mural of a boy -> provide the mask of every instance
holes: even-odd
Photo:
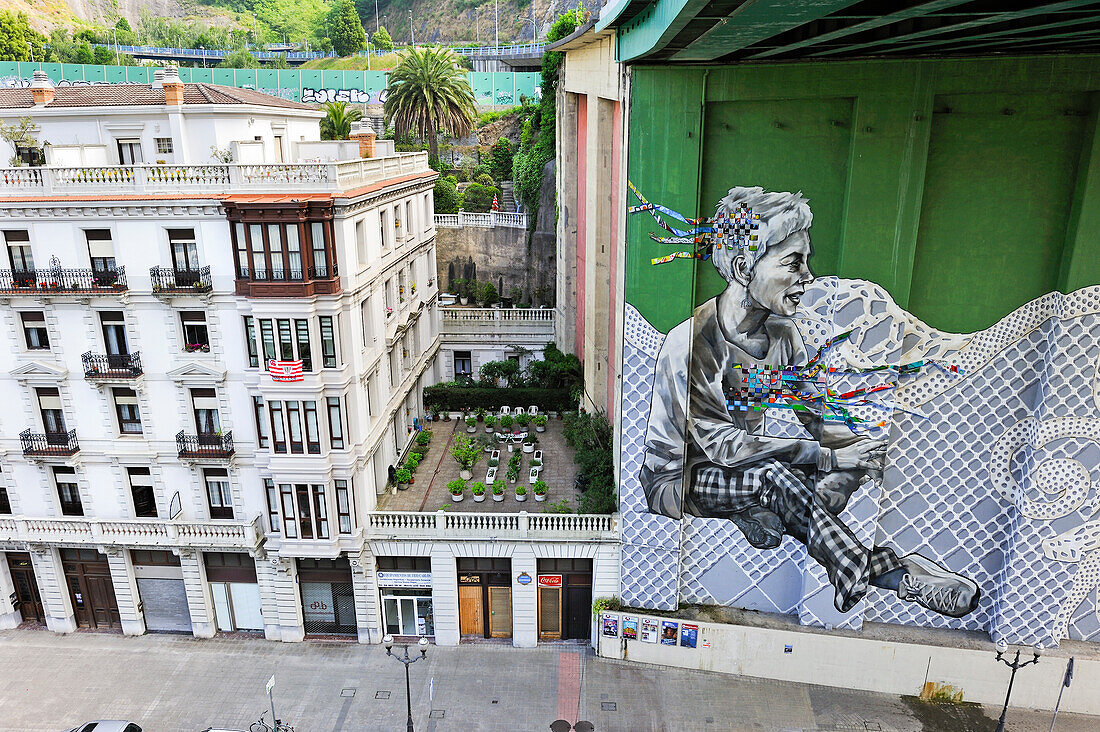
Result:
[[[815,279],[808,266],[812,215],[807,200],[797,193],[765,192],[761,187],[736,187],[719,202],[716,218],[731,217],[745,207],[760,217],[756,248],[729,245],[713,248],[711,261],[728,286],[718,295],[700,305],[691,317],[669,331],[657,360],[640,480],[651,511],[679,520],[685,514],[734,521],[751,545],[764,551],[779,546],[784,534],[805,545],[809,554],[825,569],[834,590],[834,605],[842,612],[849,612],[873,586],[894,591],[898,597],[950,617],[961,617],[975,610],[980,594],[977,584],[916,553],[899,558],[889,547],[865,547],[838,515],[863,480],[881,476],[886,446],[812,412],[795,412],[813,439],[765,436],[762,411],[727,409],[727,392],[745,389],[743,366],[804,366],[808,361],[807,347],[793,319],[806,288]]]

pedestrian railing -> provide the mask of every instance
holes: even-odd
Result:
[[[496,211],[481,213],[460,211],[456,214],[435,214],[435,228],[460,228],[467,227],[490,228],[499,226],[504,227],[526,229],[528,225],[528,218],[526,213],[511,213]]]

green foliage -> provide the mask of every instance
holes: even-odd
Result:
[[[421,446],[426,446],[430,443],[432,436],[432,432],[428,430],[423,430],[419,432],[416,438],[417,444]]]
[[[352,0],[336,0],[329,15],[328,24],[332,46],[337,54],[341,56],[351,55],[364,47],[366,43],[366,35],[359,16]]]
[[[504,110],[482,112],[478,114],[476,127],[480,128],[490,123],[498,120],[504,117],[518,113],[522,110],[521,105]]]
[[[594,616],[599,617],[604,611],[613,611],[618,610],[621,606],[620,601],[614,597],[602,597],[597,598],[593,601],[592,610]]]
[[[454,443],[450,449],[450,453],[463,470],[471,470],[481,457],[482,453],[482,449],[470,438],[464,434],[459,434],[455,436]]]
[[[521,427],[525,428],[529,426],[531,421],[531,415],[526,413],[522,413],[515,416],[516,423]]]
[[[228,54],[224,60],[217,66],[220,68],[229,68],[252,69],[260,68],[261,64],[258,59],[245,49],[239,49]]]
[[[516,496],[522,496],[526,495],[527,491],[526,487],[522,485],[517,485],[515,489]],[[513,481],[518,479],[518,469],[514,477],[511,469],[508,473],[508,478]]]
[[[513,427],[514,423],[514,417],[510,415],[505,415],[500,418],[500,424],[502,429],[508,431]]]
[[[407,483],[412,479],[412,472],[408,469],[403,467],[395,471],[395,481],[400,484]]]
[[[563,434],[568,444],[575,449],[574,461],[580,466],[580,472],[587,480],[580,508],[580,513],[613,513],[617,508],[617,498],[614,477],[614,458],[612,450],[612,427],[603,414],[595,414],[570,412],[565,415],[563,426]]]
[[[513,388],[522,386],[522,375],[518,361],[507,359],[500,361],[493,361],[487,362],[480,367],[479,372],[480,379],[483,383],[494,386],[498,384],[500,380],[506,380],[507,386]]]
[[[566,354],[559,350],[553,342],[548,342],[544,349],[543,360],[532,361],[527,368],[527,381],[532,385],[550,389],[568,389],[574,393],[574,403],[579,402],[583,386],[583,368],[579,359],[574,354]]]
[[[385,26],[381,26],[376,32],[371,35],[370,42],[373,47],[385,51],[391,51],[395,48],[392,39]]]
[[[116,23],[114,27],[117,32],[131,32],[132,28],[126,18],[120,17]]]
[[[551,389],[536,387],[499,388],[488,386],[467,387],[449,383],[431,385],[424,389],[424,400],[429,403],[438,403],[443,411],[459,411],[467,407],[482,407],[490,411],[498,411],[501,406],[534,405],[541,411],[563,412],[574,407],[576,402],[570,395],[568,389]],[[500,419],[501,427],[511,427],[504,423],[508,416]]]
[[[471,493],[476,496],[484,495],[486,488],[485,484],[480,481],[476,481],[471,486]]]
[[[478,299],[481,304],[486,307],[490,306],[498,301],[499,297],[496,288],[492,283],[488,281],[478,286]]]
[[[325,116],[320,123],[321,138],[327,140],[343,140],[349,137],[352,123],[362,119],[362,112],[360,108],[351,106],[346,102],[327,102],[322,105]]]
[[[466,488],[467,484],[465,480],[461,479],[455,479],[448,482],[446,486],[449,492],[453,495],[462,495]]]
[[[484,419],[485,426],[492,428],[496,426],[498,422],[497,416],[492,414],[487,414]],[[492,462],[490,460],[490,465]]]
[[[0,12],[0,59],[15,61],[32,61],[32,55],[34,60],[43,61],[47,59],[45,44],[46,40],[44,36],[30,27],[28,16],[23,12],[15,13],[5,10]]]
[[[406,459],[404,467],[412,472],[415,472],[419,465],[420,461],[420,457],[418,453],[411,453]]]
[[[561,501],[548,503],[544,506],[541,512],[551,514],[572,514],[573,512],[572,508],[570,507],[568,499],[559,500]]]
[[[499,189],[490,185],[484,185],[480,183],[472,183],[466,189],[464,193],[464,211],[484,213],[491,211],[492,202],[495,196],[499,200],[501,193]]]
[[[548,484],[541,480],[536,480],[532,485],[533,492],[537,495],[545,495],[548,490]]]
[[[493,494],[498,495],[503,495],[505,489],[505,485],[503,479],[495,479],[492,484],[492,490]]]
[[[272,60],[267,62],[267,68],[274,69],[287,69],[291,68],[287,61],[287,57],[285,53],[280,53]]]
[[[95,63],[94,54],[92,47],[87,41],[82,41],[76,47],[72,63],[85,64],[91,64]]]
[[[465,423],[468,428],[475,428],[477,425],[477,418],[473,416],[465,418]]]
[[[400,52],[397,68],[390,74],[384,108],[386,123],[393,124],[398,139],[411,131],[428,142],[430,157],[438,157],[438,135],[442,133],[455,137],[464,137],[471,132],[476,112],[474,96],[465,72],[458,64],[458,56],[449,49],[438,47],[413,47]]]
[[[491,174],[494,179],[499,181],[508,180],[512,174],[512,170],[514,151],[509,140],[501,136],[491,149],[490,158],[490,168]]]
[[[444,176],[436,180],[433,192],[435,214],[456,214],[463,206],[463,196],[459,193],[454,176]]]
[[[482,173],[476,176],[475,183],[487,187],[495,187],[495,182],[493,178],[490,174],[486,173]]]
[[[548,419],[547,415],[540,414],[533,417],[533,422],[535,426],[540,427],[544,427],[548,424]]]

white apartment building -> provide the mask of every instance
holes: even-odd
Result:
[[[219,632],[252,631],[277,641],[340,635],[377,643],[385,633],[433,636],[438,643],[459,643],[459,586],[483,568],[488,600],[499,610],[503,586],[510,589],[508,631],[516,645],[535,645],[537,609],[532,574],[584,564],[596,595],[618,591],[618,551],[614,517],[498,515],[377,512],[376,497],[410,445],[424,410],[420,389],[439,380],[440,327],[431,189],[436,176],[423,152],[377,157],[372,133],[352,142],[319,142],[317,109],[243,90],[181,83],[170,69],[158,84],[57,88],[39,76],[30,89],[0,90],[0,121],[33,118],[36,143],[10,153],[46,166],[0,169],[0,399],[10,406],[0,414],[0,628],[36,622],[63,633],[77,628],[178,631],[206,638]],[[285,380],[270,360],[302,364],[302,374]],[[228,149],[235,163],[216,159]]]

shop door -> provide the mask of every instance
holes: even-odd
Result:
[[[31,622],[41,625],[45,624],[45,615],[34,574],[29,554],[19,554],[13,553],[8,555],[8,563],[15,589],[16,601],[15,609],[20,611],[23,622]]]
[[[62,556],[65,573],[75,617],[78,627],[97,629],[116,629],[121,627],[120,617],[109,569],[106,557],[93,550],[62,550]]]
[[[561,615],[561,598],[562,592],[561,588],[541,587],[538,591],[538,601],[539,639],[555,640],[562,638]]]
[[[591,586],[568,586],[566,590],[564,639],[588,639],[591,635],[592,594]]]
[[[510,638],[512,634],[512,614],[511,587],[488,587],[490,613],[489,618],[489,625],[490,637],[499,638]]]
[[[190,614],[183,579],[137,578],[137,586],[143,607],[146,626],[148,631],[180,632],[191,632],[192,628]]]
[[[460,635],[484,635],[484,624],[482,610],[482,590],[481,586],[465,585],[459,585]]]

